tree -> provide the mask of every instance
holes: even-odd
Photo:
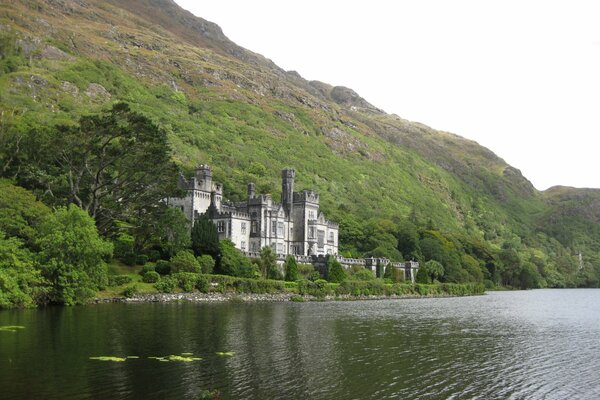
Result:
[[[506,241],[503,245],[500,253],[499,258],[502,263],[503,267],[501,274],[503,284],[515,287],[519,285],[519,276],[522,266],[522,261],[516,249],[516,244]]]
[[[338,283],[344,281],[346,277],[346,273],[341,264],[332,256],[327,256],[326,264],[327,270],[327,277],[330,282]]]
[[[104,288],[107,283],[107,268],[105,260],[112,256],[112,245],[100,237],[93,219],[84,211],[73,204],[66,208],[62,207],[57,209],[54,214],[45,219],[40,228],[40,236],[36,243],[40,250],[39,256],[44,277],[51,283],[51,289],[49,295],[52,302],[70,305],[84,302],[94,296],[96,290]]]
[[[260,277],[260,273],[253,268],[250,260],[241,253],[230,240],[226,239],[219,242],[220,256],[217,260],[215,271],[219,274],[242,277],[253,278],[257,278],[257,274]]]
[[[292,255],[288,255],[286,258],[284,265],[285,276],[285,280],[288,281],[296,281],[299,279],[299,275],[298,266],[295,257]]]
[[[34,255],[23,247],[23,242],[16,238],[6,238],[4,232],[0,231],[0,308],[25,307],[32,307],[39,303],[45,302],[45,296],[48,290],[47,285],[40,272],[35,266]]]
[[[16,237],[23,240],[24,244],[29,246],[33,245],[38,235],[37,229],[43,220],[51,214],[51,210],[41,202],[37,201],[32,193],[23,188],[13,185],[7,180],[0,179],[0,230],[4,231],[8,237]]]
[[[277,261],[276,256],[273,252],[271,246],[266,246],[261,249],[260,256],[260,267],[262,276],[267,279],[280,279],[281,275],[277,266]]]
[[[219,240],[216,225],[210,220],[206,214],[202,214],[199,218],[195,220],[191,233],[192,250],[196,256],[209,255],[215,258],[219,255]]]
[[[398,250],[408,259],[420,259],[422,256],[419,241],[419,236],[417,227],[411,221],[402,221],[398,226],[396,235],[398,243]]]
[[[190,272],[197,273],[201,272],[201,268],[198,261],[190,251],[182,251],[177,254],[170,259],[172,273],[185,272]]]
[[[416,279],[420,283],[431,283],[443,276],[445,271],[443,265],[437,261],[431,260],[420,266]]]
[[[48,176],[61,177],[53,183],[66,182],[65,190],[68,194],[68,201],[76,204],[96,220],[99,230],[104,233],[108,232],[115,220],[139,219],[145,215],[152,214],[159,205],[161,199],[177,193],[175,176],[177,169],[171,158],[167,134],[147,117],[131,110],[127,103],[117,103],[106,113],[82,116],[76,125],[60,125],[53,128],[47,138],[47,152],[49,156],[42,168],[46,170]]]
[[[159,249],[163,257],[170,258],[179,252],[189,248],[191,244],[189,222],[181,210],[164,205],[160,205],[156,210],[154,217],[133,229],[135,239],[134,244],[135,251],[139,253],[149,248],[155,249]],[[139,220],[135,222],[143,222]]]

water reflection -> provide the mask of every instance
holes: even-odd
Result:
[[[82,307],[0,312],[0,325],[24,325],[26,329],[13,333],[0,332],[0,381],[3,399],[43,398],[47,399],[114,398],[194,399],[202,389],[219,389],[225,398],[262,399],[348,399],[545,398],[600,398],[600,386],[597,382],[600,365],[600,310],[593,306],[600,301],[600,290],[547,290],[539,291],[495,293],[473,298],[427,299],[393,301],[263,304],[119,304]],[[163,363],[146,357],[183,353],[190,352],[204,360],[190,363]],[[141,356],[121,363],[92,361],[88,357],[97,355]],[[233,357],[215,355],[221,351],[234,351]]]

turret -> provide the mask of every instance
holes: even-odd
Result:
[[[293,200],[294,181],[295,175],[295,170],[286,168],[282,172],[282,204],[289,215],[291,215]]]
[[[247,189],[248,195],[248,199],[254,199],[255,197],[255,184],[253,183],[248,183],[248,191]]]
[[[202,164],[196,168],[195,175],[199,189],[208,192],[212,192],[212,171],[209,165]]]

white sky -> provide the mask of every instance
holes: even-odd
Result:
[[[523,173],[541,191],[553,185],[600,188],[600,108],[600,1],[456,0],[363,1],[307,0],[294,2],[277,0],[175,0],[178,4],[198,16],[218,24],[229,38],[237,44],[267,57],[286,70],[296,70],[306,79],[350,87],[371,103],[387,112],[474,140],[489,148]]]

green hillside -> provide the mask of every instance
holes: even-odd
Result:
[[[340,221],[342,250],[353,257],[372,254],[398,258],[442,261],[446,269],[445,280],[458,282],[476,280],[521,287],[550,286],[597,286],[600,267],[600,223],[596,190],[554,189],[541,194],[515,169],[478,143],[382,112],[350,89],[304,80],[297,73],[284,71],[267,59],[231,43],[216,25],[195,17],[168,0],[102,1],[44,1],[8,2],[0,6],[0,97],[2,145],[0,149],[2,176],[36,194],[47,205],[61,205],[69,201],[49,189],[52,176],[37,164],[38,157],[23,147],[39,138],[36,133],[57,125],[75,125],[81,116],[106,112],[118,101],[126,102],[134,110],[150,118],[168,133],[173,161],[187,174],[200,162],[213,165],[215,178],[224,184],[226,198],[233,200],[243,199],[247,182],[256,182],[258,190],[279,196],[279,171],[288,165],[296,169],[297,188],[314,188],[321,193],[322,208],[332,220]]]

